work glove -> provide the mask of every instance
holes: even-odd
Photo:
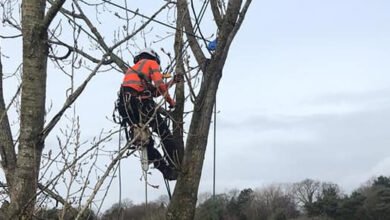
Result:
[[[171,109],[175,108],[176,103],[175,102],[173,99],[170,99],[169,102],[169,108]]]

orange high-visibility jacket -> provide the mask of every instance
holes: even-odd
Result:
[[[142,81],[142,79],[138,76],[137,71],[145,75],[147,79],[153,82],[155,87],[158,89],[159,93],[164,95],[165,98],[168,103],[172,104],[173,102],[168,92],[167,84],[164,84],[162,75],[160,71],[160,66],[156,61],[147,59],[142,59],[133,66],[128,69],[124,77],[122,85],[124,87],[129,87],[139,92],[142,92],[146,90],[145,85]]]

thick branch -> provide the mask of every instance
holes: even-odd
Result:
[[[81,16],[80,15],[65,9],[66,8],[61,7],[59,10],[60,12],[64,14],[72,17],[81,19]],[[56,3],[52,0],[47,0],[49,3],[53,5],[54,4]]]
[[[218,44],[215,52],[204,71],[204,78],[195,104],[187,139],[186,145],[186,149],[182,165],[182,171],[177,181],[172,199],[167,212],[167,219],[193,219],[194,217],[198,191],[203,164],[207,145],[211,119],[212,114],[215,103],[215,98],[230,44],[234,37],[235,33],[231,35],[232,31],[238,31],[237,22],[242,4],[242,0],[230,0],[223,21],[218,38]],[[242,15],[242,19],[251,1],[247,1],[245,10]],[[187,7],[185,4],[180,7]],[[188,24],[188,19],[185,20]],[[179,2],[186,2],[183,0]]]
[[[176,106],[173,115],[174,120],[173,125],[173,135],[175,140],[179,140],[177,141],[179,148],[179,158],[182,158],[184,153],[183,129],[183,117],[185,102],[185,92],[184,79],[176,84],[175,92],[176,100]],[[180,10],[179,12],[178,10],[176,28],[177,30],[175,34],[175,41],[174,45],[176,66],[176,74],[180,74],[185,75],[185,71],[183,57],[184,52],[183,49],[184,45],[183,38],[183,16]],[[180,164],[183,161],[179,161]]]
[[[217,1],[219,0],[210,0],[211,9],[216,23],[218,28],[219,29],[220,29],[223,21],[222,18],[221,14],[218,7],[218,3]]]
[[[219,48],[224,47],[227,39],[234,27],[235,27],[236,23],[240,10],[242,2],[242,0],[229,0],[227,10],[222,23],[223,27],[220,31],[218,40]],[[218,51],[221,52],[223,51]]]
[[[53,191],[47,188],[47,187],[40,183],[38,183],[38,188],[51,197],[55,200],[59,202],[63,205],[67,203],[66,202],[64,198],[63,198],[59,195]]]
[[[67,212],[76,213],[78,212],[76,208],[72,207],[65,199],[55,192],[51,190],[47,187],[40,183],[38,183],[38,188],[57,202],[61,203],[63,205],[63,209]]]
[[[0,114],[1,118],[0,123],[0,146],[1,164],[4,170],[8,184],[12,184],[13,175],[16,164],[16,156],[12,139],[12,135],[10,127],[9,120],[7,114],[7,109],[5,108],[5,104],[3,96],[3,76],[1,58],[0,56]]]
[[[233,29],[230,33],[227,39],[223,54],[225,54],[225,57],[222,59],[225,60],[228,53],[228,51],[233,40],[235,36],[240,28],[242,24],[248,9],[252,1],[253,0],[246,0],[246,1],[240,13],[237,21]]]
[[[190,46],[199,65],[201,65],[205,62],[206,58],[198,42],[195,37],[194,31],[188,7],[187,2],[186,0],[178,0],[177,3],[177,9],[179,12],[180,10],[183,15],[183,23],[186,31],[186,35],[189,41]]]
[[[54,18],[65,2],[67,0],[56,0],[56,1],[52,3],[52,5],[49,10],[48,10],[44,19],[43,24],[44,29],[47,29]]]

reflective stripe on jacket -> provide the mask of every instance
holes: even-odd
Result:
[[[139,92],[145,91],[148,88],[145,88],[146,84],[138,75],[137,71],[142,74],[144,74],[145,78],[150,82],[152,81],[157,88],[162,84],[164,84],[163,81],[162,75],[160,71],[160,67],[157,62],[153,60],[143,59],[127,70],[123,80],[122,86],[127,87],[133,88],[135,90]]]

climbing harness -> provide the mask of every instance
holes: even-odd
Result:
[[[153,85],[150,79],[146,75],[141,72],[144,67],[149,60],[145,59],[143,60],[141,60],[139,65],[137,69],[134,68],[130,66],[129,69],[130,69],[130,73],[125,73],[128,74],[136,74],[139,78],[141,82],[141,84],[144,88],[145,90],[150,92],[153,95],[156,90],[156,89]],[[121,85],[125,85],[129,83],[138,83],[137,81],[129,80],[131,81],[126,81]]]
[[[151,135],[151,133],[147,126],[141,123],[138,123],[132,127],[133,139],[133,144],[137,146],[141,146],[142,148],[148,144],[149,143],[149,139]]]
[[[121,108],[125,108],[126,112],[127,118],[132,123],[129,115],[125,106],[121,106],[119,99],[123,99],[125,105],[127,105],[130,100],[130,97],[123,97],[119,91],[118,98],[115,102],[114,108],[112,116],[114,122],[118,124],[124,129],[126,136],[127,143],[132,142],[132,146],[129,146],[130,149],[134,149],[138,151],[140,156],[141,165],[145,182],[145,199],[147,204],[148,196],[147,188],[148,182],[148,178],[149,162],[147,145],[149,144],[152,133],[147,125],[143,124],[142,119],[143,116],[140,112],[139,118],[140,123],[134,124],[130,127],[128,127],[126,122],[122,115],[119,112]],[[159,108],[158,111],[161,115],[165,116],[164,120],[168,120],[171,116],[170,116],[169,112],[162,108]],[[169,180],[164,178],[164,182],[166,187],[169,198],[171,198],[171,192],[169,184]],[[168,156],[167,160],[172,161],[172,159],[166,154]],[[163,150],[165,151],[164,145]],[[136,98],[141,98],[140,96]],[[128,134],[131,133],[131,135]]]

